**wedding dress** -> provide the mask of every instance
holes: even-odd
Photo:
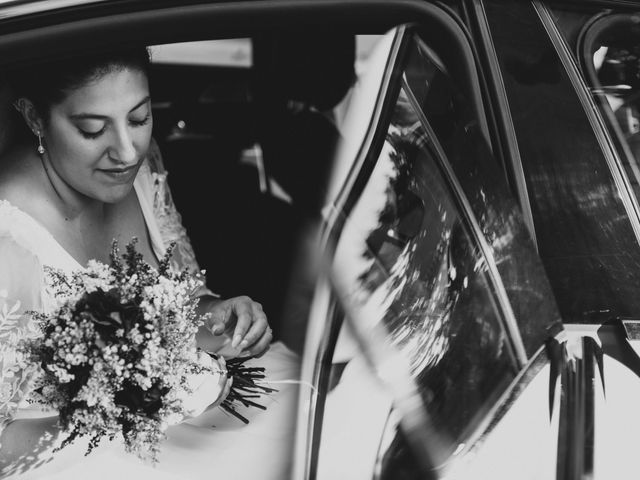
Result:
[[[120,440],[103,440],[98,448],[85,457],[86,443],[79,441],[54,454],[47,464],[11,476],[22,479],[155,479],[286,479],[289,473],[296,412],[297,390],[295,384],[286,382],[298,378],[298,358],[281,343],[274,343],[265,355],[250,362],[266,368],[267,377],[279,391],[261,399],[266,411],[254,409],[239,411],[251,421],[246,425],[217,408],[168,429],[168,438],[162,445],[158,464],[145,464],[134,455],[125,452]],[[53,303],[44,282],[43,265],[70,272],[83,268],[42,225],[33,218],[5,200],[0,200],[0,432],[11,420],[53,415],[29,402],[29,380],[35,370],[26,363],[15,347],[19,340],[39,334],[27,311],[48,311]],[[173,258],[179,266],[198,271],[192,249],[171,198],[162,164],[155,148],[142,165],[133,185],[142,210],[155,254],[160,258],[170,242],[176,242]]]

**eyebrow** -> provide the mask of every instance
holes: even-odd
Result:
[[[80,113],[76,114],[70,115],[70,118],[77,120],[88,119],[92,119],[103,120],[108,118],[108,116],[96,114],[86,113]],[[139,108],[150,100],[150,96],[147,96],[134,106],[128,113],[131,113]]]

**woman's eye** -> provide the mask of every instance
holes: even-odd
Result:
[[[86,138],[96,138],[100,136],[104,132],[106,128],[106,124],[102,123],[94,122],[85,122],[77,125],[79,132]]]
[[[138,117],[130,118],[129,121],[131,125],[136,126],[142,126],[148,123],[151,117],[150,113],[149,113],[143,117]]]
[[[82,129],[79,129],[80,133],[86,138],[90,139],[94,139],[100,136],[104,132],[105,128],[100,129],[100,130],[93,132],[86,131]]]

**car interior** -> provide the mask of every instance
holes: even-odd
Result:
[[[293,267],[300,264],[302,254],[296,247],[305,236],[312,234],[320,218],[334,148],[339,136],[334,109],[346,96],[355,78],[355,35],[347,33],[327,39],[318,31],[304,30],[263,34],[258,37],[224,41],[244,60],[233,65],[210,58],[200,64],[180,64],[163,54],[162,46],[152,48],[151,78],[154,120],[154,136],[160,148],[170,179],[172,194],[193,245],[201,268],[208,271],[208,287],[224,297],[246,294],[261,302],[271,321],[277,337],[295,336],[299,344],[303,339],[305,311],[311,301],[312,287],[304,285]],[[186,52],[200,48],[197,43],[183,45]],[[287,295],[292,282],[296,285],[295,295]]]

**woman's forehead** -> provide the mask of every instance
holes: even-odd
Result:
[[[108,72],[68,92],[67,96],[58,106],[69,113],[73,114],[86,113],[93,113],[103,115],[124,111],[128,112],[137,105],[145,98],[149,96],[149,89],[147,75],[142,71],[138,69],[123,68]]]

